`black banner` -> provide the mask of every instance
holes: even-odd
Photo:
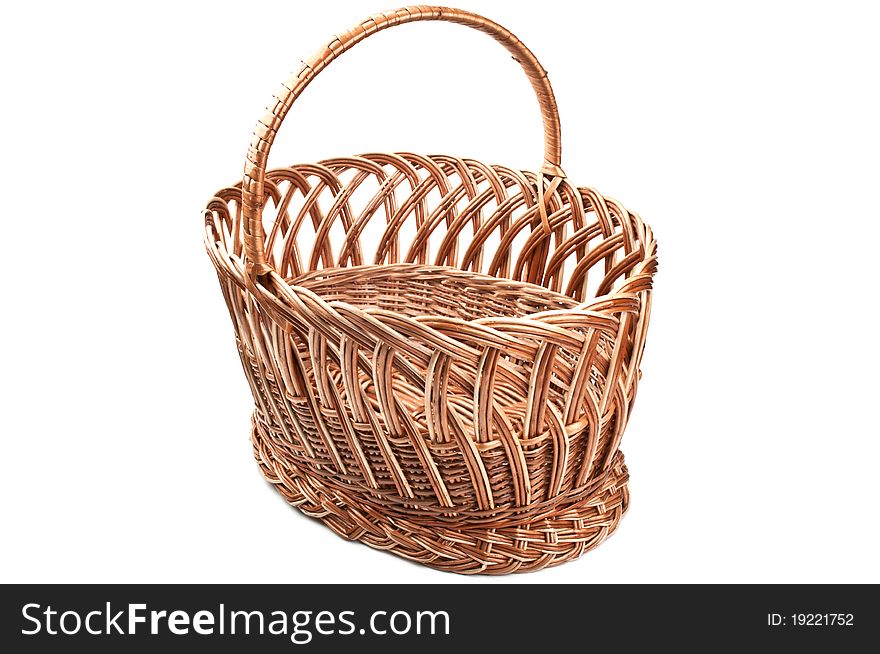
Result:
[[[832,646],[845,648],[876,641],[879,636],[877,586],[813,585],[764,586],[758,585],[533,585],[492,583],[440,585],[17,585],[2,586],[2,637],[3,651],[65,651],[75,646],[90,652],[117,652],[129,645],[142,644],[164,651],[192,651],[194,645],[236,651],[256,645],[258,651],[335,651],[349,647],[368,647],[367,651],[450,652],[450,646],[492,650],[549,652],[573,645],[584,651],[607,645],[632,651],[651,643],[661,647],[714,650],[720,645]]]

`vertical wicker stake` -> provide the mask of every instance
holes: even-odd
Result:
[[[615,529],[628,504],[627,473],[619,445],[635,395],[650,310],[657,248],[651,231],[637,215],[591,189],[572,186],[561,169],[560,127],[554,94],[541,64],[515,36],[494,22],[462,10],[422,6],[376,15],[330,42],[285,83],[256,128],[241,184],[220,191],[205,210],[206,240],[237,335],[238,351],[256,403],[253,419],[253,450],[264,474],[291,503],[344,536],[442,570],[494,574],[533,570],[575,558],[600,543]],[[268,154],[281,123],[302,91],[331,61],[373,33],[404,23],[433,19],[461,24],[487,33],[512,53],[534,88],[544,123],[544,161],[537,174],[445,155],[372,154],[266,171]]]

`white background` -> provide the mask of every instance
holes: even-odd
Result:
[[[549,69],[562,113],[565,170],[574,181],[619,199],[653,226],[660,245],[660,268],[638,402],[622,445],[632,474],[630,510],[612,539],[580,560],[548,571],[476,582],[879,582],[877,276],[880,161],[877,14],[869,3],[460,1],[518,33]],[[247,439],[251,399],[234,347],[231,325],[201,239],[201,209],[213,192],[238,178],[253,125],[282,78],[327,39],[394,1],[285,2],[15,3],[6,7],[0,32],[2,172],[2,443],[0,453],[0,580],[7,582],[460,582],[462,577],[436,572],[340,539],[287,506],[261,478]],[[533,169],[541,163],[540,120],[529,86],[506,53],[487,37],[464,28],[434,23],[401,27],[374,37],[330,67],[306,92],[281,132],[269,164],[277,166],[372,150],[444,152]]]

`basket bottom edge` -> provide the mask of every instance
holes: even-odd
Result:
[[[536,521],[524,518],[523,522],[499,528],[489,528],[485,526],[449,528],[423,525],[408,517],[383,514],[368,505],[354,502],[306,471],[274,456],[270,436],[258,422],[252,421],[251,435],[255,458],[265,479],[293,506],[308,516],[318,520],[344,539],[362,543],[434,569],[461,574],[499,575],[534,571],[573,560],[598,546],[615,531],[629,504],[628,475],[622,455],[619,451],[611,468],[609,481],[594,495],[560,508],[558,513]]]

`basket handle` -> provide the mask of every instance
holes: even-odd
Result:
[[[244,240],[248,277],[255,278],[272,270],[265,257],[264,236],[261,219],[264,202],[264,178],[269,151],[282,122],[295,101],[312,80],[337,57],[372,34],[396,25],[410,22],[438,20],[461,24],[488,34],[505,47],[522,67],[532,85],[541,109],[544,132],[544,162],[540,170],[543,175],[559,178],[565,177],[560,167],[561,155],[560,123],[555,98],[546,72],[532,53],[517,37],[498,24],[481,16],[464,10],[433,6],[415,6],[375,15],[343,34],[337,36],[328,44],[303,63],[302,68],[291,76],[276,95],[263,118],[257,123],[245,165],[242,189]],[[546,227],[545,209],[541,214]],[[539,205],[543,210],[544,202],[540,198]]]

